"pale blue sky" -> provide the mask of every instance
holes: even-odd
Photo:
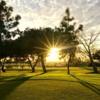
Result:
[[[65,9],[68,7],[69,7],[71,11],[71,15],[73,15],[77,21],[78,23],[82,23],[86,29],[94,29],[95,31],[95,27],[98,31],[99,30],[100,24],[100,19],[99,21],[100,15],[100,0],[7,0],[9,4],[13,6],[14,8],[14,12],[20,14],[22,17],[20,25],[21,28],[30,27],[44,27],[48,26],[53,27],[59,25],[60,22],[62,17],[63,17]]]

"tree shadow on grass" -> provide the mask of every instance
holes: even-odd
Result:
[[[92,84],[80,79],[74,75],[73,74],[69,74],[74,78],[82,85],[86,87],[97,94],[100,95],[100,89],[96,87]]]
[[[24,76],[24,75],[20,75],[11,80],[6,81],[5,80],[3,84],[0,84],[0,100],[6,100],[6,97],[9,96],[10,93],[14,91],[17,87],[29,79],[31,76],[27,77]]]
[[[64,79],[51,78],[40,78],[42,79],[38,78],[33,78],[35,79],[31,79],[29,80],[41,81],[47,81],[45,80],[50,81],[56,81],[61,82],[59,81],[70,82],[78,82],[76,81]]]
[[[0,82],[2,82],[9,81],[18,77],[19,76],[3,76],[1,77],[0,78]]]
[[[88,72],[85,74],[100,74],[100,72],[94,73],[96,72]]]
[[[89,71],[90,72],[85,73],[88,74],[100,74],[99,68],[97,73],[95,73],[92,68],[93,67],[80,67],[81,69],[85,69]]]
[[[65,71],[65,69],[63,69],[51,68],[52,69],[47,69],[47,72],[51,72],[58,71]]]
[[[0,76],[0,82],[4,82],[9,81],[7,82],[12,81],[21,76],[23,76],[23,74],[16,76]]]
[[[54,78],[50,77],[52,78],[48,78],[48,76],[46,77],[38,77],[36,76],[40,76],[47,73],[40,73],[35,75],[34,74],[33,78],[29,79],[31,80],[35,81],[33,80],[38,81],[46,81],[44,80],[50,81],[48,80],[53,81],[51,80],[55,81],[59,81],[72,82],[78,82],[73,80],[62,79],[58,77],[59,78],[52,77]]]

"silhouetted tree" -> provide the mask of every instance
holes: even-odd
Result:
[[[37,55],[38,57],[38,58],[34,64],[32,66],[32,71],[35,71],[35,67],[38,62],[39,61],[40,61],[43,69],[44,74],[46,71],[45,62],[45,58],[47,54],[49,48],[50,49],[52,47],[53,47],[54,40],[54,36],[53,33],[54,35],[54,30],[50,28],[41,28],[39,29],[29,29],[24,32],[24,36],[23,39],[24,37],[24,42],[28,53],[33,55]]]
[[[7,47],[8,49],[8,45],[6,41],[5,40],[11,39],[12,36],[10,35],[12,35],[10,31],[11,31],[11,29],[16,27],[19,23],[19,20],[22,18],[18,15],[14,16],[16,17],[12,16],[13,8],[9,6],[7,6],[6,2],[3,0],[1,0],[0,3],[0,58],[6,57],[7,55],[7,51],[5,51]],[[1,63],[2,66],[3,71],[2,69],[3,72],[4,70],[4,62],[3,62],[0,60],[2,64]],[[11,46],[10,48],[12,48]]]
[[[83,26],[81,25],[80,24],[78,28],[77,29],[75,25],[77,24],[74,22],[72,21],[74,21],[74,17],[71,17],[70,15],[70,11],[68,7],[65,12],[65,16],[63,17],[59,31],[62,33],[61,36],[62,34],[61,38],[62,36],[61,41],[61,42],[64,47],[62,51],[64,55],[65,53],[65,55],[68,54],[69,56],[68,63],[67,64],[68,74],[70,74],[70,72],[69,68],[71,64],[73,58],[74,58],[77,45],[79,44],[78,40],[77,33],[82,30]]]
[[[44,43],[45,39],[42,37],[44,37],[43,32],[41,29],[28,29],[24,31],[24,35],[20,38],[18,40],[20,44],[19,45],[20,47],[18,48],[22,49],[19,51],[26,55],[31,55],[31,58],[35,58],[33,57],[34,55],[37,56],[37,59],[33,64],[30,59],[28,59],[30,63],[32,70],[33,73],[35,71],[35,67],[38,62],[38,61],[42,61],[41,62],[43,68],[43,72],[47,72],[46,71],[45,65],[43,61],[44,61],[44,56],[46,51],[45,42]]]
[[[97,68],[94,63],[93,54],[93,45],[97,39],[100,33],[94,33],[96,34],[91,33],[87,35],[86,34],[82,32],[79,37],[80,45],[81,43],[84,48],[84,50],[85,50],[88,57],[90,61],[90,66],[94,67],[93,68],[93,70],[96,74],[98,72]]]

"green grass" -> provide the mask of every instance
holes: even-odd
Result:
[[[90,70],[83,68],[78,68],[72,67],[71,70],[71,74],[69,75],[67,75],[66,70],[66,68],[56,68],[48,69],[48,72],[45,74],[43,74],[41,70],[38,70],[34,73],[33,73],[26,71],[9,71],[5,73],[0,73],[0,100],[100,100],[100,74],[94,74],[90,73]]]

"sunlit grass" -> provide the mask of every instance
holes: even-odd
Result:
[[[47,68],[48,72],[45,74],[42,73],[42,70],[41,70],[37,68],[35,73],[32,73],[28,71],[9,71],[5,73],[1,73],[0,76],[0,99],[3,100],[75,100],[73,99],[80,100],[99,100],[100,98],[98,89],[99,91],[100,89],[100,75],[98,74],[94,74],[90,73],[91,71],[84,68],[80,68],[74,67],[71,68],[71,75],[68,75],[65,67],[61,67],[63,68]],[[95,90],[94,92],[94,88],[95,86]]]

